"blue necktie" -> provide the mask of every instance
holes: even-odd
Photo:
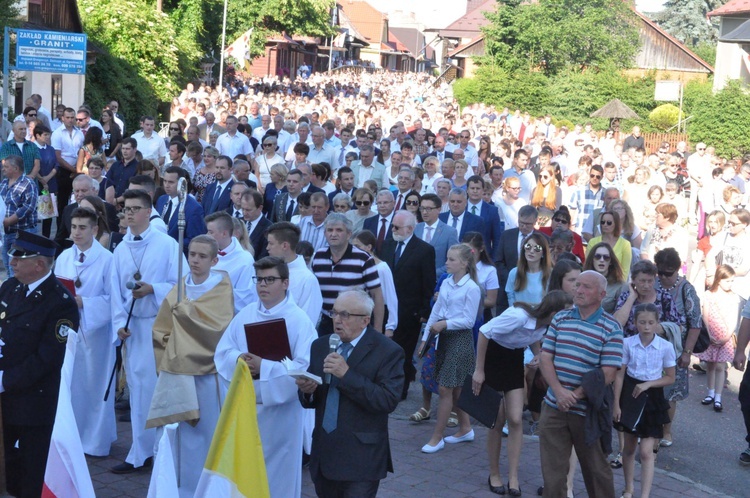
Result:
[[[399,242],[395,253],[394,262],[394,266],[397,265],[400,259],[404,244],[403,242]]]
[[[458,217],[454,216],[453,215],[453,219],[452,226],[453,228],[457,228],[458,221]]]
[[[213,199],[209,209],[210,211],[209,215],[210,214],[216,211],[218,207],[220,196],[221,198],[221,191],[222,191],[221,187],[217,184],[215,192],[214,199]]]
[[[323,429],[328,433],[333,432],[337,427],[337,423],[340,393],[337,387],[339,383],[339,378],[332,376],[327,395],[325,411],[322,424]],[[347,361],[351,351],[353,348],[350,343],[342,343],[340,346],[340,353]]]

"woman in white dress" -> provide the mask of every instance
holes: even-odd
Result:
[[[272,182],[271,173],[271,168],[276,164],[285,164],[284,158],[277,154],[277,138],[273,136],[269,136],[264,139],[262,144],[263,154],[256,155],[253,161],[253,171],[258,180],[258,186],[260,193],[264,192],[265,186]]]

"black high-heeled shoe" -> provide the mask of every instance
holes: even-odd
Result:
[[[498,486],[493,486],[491,483],[491,476],[488,476],[488,483],[489,489],[492,493],[500,495],[505,495],[506,493],[506,489],[504,485]]]
[[[509,483],[508,481],[507,488],[507,492],[509,496],[522,496],[522,491],[521,493],[520,484],[518,488],[511,488]]]

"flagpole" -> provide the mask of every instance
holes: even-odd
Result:
[[[224,0],[223,13],[222,36],[221,47],[220,66],[219,85],[220,89],[223,89],[223,82],[224,60],[225,42],[226,34],[227,8],[228,0]]]

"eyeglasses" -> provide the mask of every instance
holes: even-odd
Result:
[[[372,203],[369,201],[357,201],[354,203],[358,206],[368,206]]]
[[[342,320],[347,320],[348,318],[353,316],[362,317],[367,317],[371,315],[350,313],[346,311],[341,311],[331,310],[329,313],[331,318],[334,319],[339,316]]]
[[[595,260],[611,261],[611,256],[607,254],[606,254],[597,253],[593,256]]]
[[[612,220],[600,220],[600,225],[605,226],[612,226],[614,223],[614,221]]]
[[[547,179],[552,178],[548,175],[540,175],[540,178],[543,179]]]
[[[407,200],[406,202],[405,200],[405,205],[413,206],[417,206],[419,205],[419,201],[415,200],[411,201]]]
[[[542,252],[543,248],[541,245],[535,244],[527,243],[524,245],[524,249],[528,251],[533,249],[533,252],[538,253]]]
[[[591,174],[590,177],[592,179],[602,179],[602,176],[600,175]]]
[[[264,143],[263,146],[264,148],[271,147],[274,145],[271,143]]]
[[[570,223],[569,221],[564,219],[558,218],[553,218],[553,221],[556,223],[560,224],[564,224],[566,225]]]
[[[678,271],[676,270],[668,271],[666,270],[659,270],[658,273],[659,276],[670,277],[671,277]]]
[[[275,276],[261,277],[254,276],[252,277],[253,283],[258,284],[272,285],[278,280],[284,280],[280,277]]]
[[[143,209],[144,209],[143,206],[125,206],[122,210],[126,213],[137,213]]]

